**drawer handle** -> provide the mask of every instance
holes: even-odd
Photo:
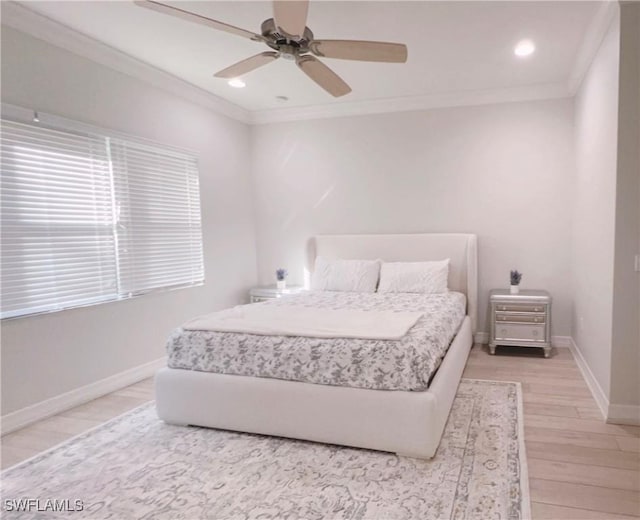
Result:
[[[507,329],[501,329],[501,334],[506,335],[507,331]]]
[[[540,307],[536,307],[535,306],[534,311],[538,312],[542,311],[542,308]]]
[[[541,318],[535,318],[535,322],[540,322],[541,320]]]
[[[537,330],[533,330],[532,334],[534,335],[532,336],[538,336],[538,332]]]

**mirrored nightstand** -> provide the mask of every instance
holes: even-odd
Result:
[[[277,298],[288,295],[296,294],[304,291],[304,287],[300,286],[288,286],[284,289],[278,289],[275,285],[265,286],[255,287],[250,290],[250,304]]]
[[[544,349],[544,356],[549,357],[551,349],[551,295],[545,290],[523,290],[518,294],[510,294],[509,290],[497,290],[490,291],[490,326],[489,349],[491,354],[495,354],[496,346],[538,347]]]

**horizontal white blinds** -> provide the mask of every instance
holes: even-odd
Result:
[[[201,242],[201,227],[197,164],[194,157],[178,156],[139,144],[111,139],[111,150],[114,172],[116,198],[119,202],[118,211],[118,227],[120,279],[121,290],[128,293],[143,292],[153,288],[187,284],[203,279],[203,256]]]
[[[116,290],[116,271],[112,225],[113,221],[109,158],[103,140],[92,136],[58,131],[10,121],[3,121],[1,139],[1,217],[2,246],[1,295],[2,317],[52,310],[109,299]]]
[[[203,263],[197,164],[195,157],[167,150],[162,147],[69,130],[2,119],[1,152],[1,231],[2,235],[1,316],[6,318],[119,299],[161,288],[189,285],[203,281]]]

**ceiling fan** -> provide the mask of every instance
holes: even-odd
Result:
[[[297,65],[306,75],[334,97],[339,97],[351,92],[351,87],[316,57],[321,57],[374,62],[404,63],[407,59],[407,47],[403,44],[373,41],[343,40],[315,40],[312,32],[306,25],[309,4],[308,0],[273,0],[273,17],[264,21],[261,26],[261,35],[186,10],[153,0],[136,0],[134,3],[140,6],[265,44],[272,49],[247,58],[216,73],[214,77],[225,78],[235,78],[280,58],[295,61]]]

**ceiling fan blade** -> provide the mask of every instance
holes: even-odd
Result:
[[[335,97],[339,97],[351,92],[351,88],[336,74],[328,67],[312,56],[308,55],[298,56],[296,60],[298,67],[310,78],[326,91]]]
[[[310,50],[318,56],[323,57],[362,61],[403,63],[407,61],[407,47],[403,44],[385,42],[369,41],[345,40],[314,40],[309,46]]]
[[[278,29],[290,36],[296,38],[302,38],[306,25],[309,4],[309,0],[273,0],[273,9],[275,24]]]
[[[214,74],[215,77],[226,78],[232,78],[240,76],[249,72],[257,68],[265,65],[275,60],[279,57],[279,53],[275,52],[269,52],[267,51],[248,58],[226,68]]]
[[[153,0],[133,0],[136,5],[155,11],[173,16],[218,30],[244,37],[256,41],[264,41],[263,36],[254,33],[201,15],[194,13]]]

